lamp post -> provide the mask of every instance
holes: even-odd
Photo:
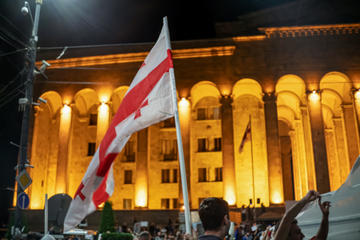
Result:
[[[23,14],[29,14],[33,23],[32,34],[29,41],[29,45],[26,52],[25,57],[25,67],[27,72],[24,84],[25,86],[25,97],[19,99],[19,107],[22,112],[23,110],[23,115],[21,131],[21,135],[19,153],[19,158],[17,168],[18,174],[24,170],[27,163],[27,155],[28,137],[30,121],[30,116],[32,108],[33,102],[33,87],[34,73],[36,57],[36,51],[38,38],[37,34],[40,14],[41,5],[43,0],[36,0],[35,18],[32,20],[31,11],[29,5],[26,1],[24,6],[21,10]],[[15,214],[15,228],[20,230],[21,226],[21,215],[22,213],[20,208],[17,203]],[[19,184],[17,186],[17,196],[18,196],[24,191]],[[19,230],[17,233],[21,233]]]

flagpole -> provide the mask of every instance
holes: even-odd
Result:
[[[250,129],[250,134],[251,150],[251,161],[252,177],[252,194],[253,202],[254,206],[256,206],[255,201],[255,189],[254,172],[254,166],[253,153],[253,149],[252,134],[252,130],[251,115],[249,115]]]
[[[182,186],[183,197],[185,210],[184,209],[185,217],[185,226],[187,234],[191,234],[191,228],[190,209],[188,195],[187,181],[186,174],[186,170],[185,166],[183,149],[179,118],[177,101],[176,84],[175,79],[174,68],[170,68],[169,71],[172,87],[173,95],[173,103],[175,110],[175,116],[174,114],[175,122],[177,139],[179,154],[179,161],[181,178]],[[163,17],[163,23],[165,27],[166,40],[167,48],[171,50],[171,46],[169,33],[168,26],[167,17]]]

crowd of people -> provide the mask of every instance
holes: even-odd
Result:
[[[253,221],[245,221],[241,224],[236,225],[230,229],[231,223],[227,201],[217,198],[208,198],[202,201],[199,208],[199,215],[201,222],[201,227],[193,230],[192,235],[184,234],[178,222],[173,223],[170,219],[167,225],[162,226],[153,224],[153,223],[148,226],[139,226],[129,227],[125,224],[117,228],[118,232],[124,232],[131,233],[135,240],[193,240],[197,239],[202,240],[288,240],[294,240],[303,239],[304,235],[299,227],[295,218],[304,207],[309,203],[316,200],[322,213],[322,219],[318,233],[310,240],[326,240],[328,232],[328,221],[330,202],[321,202],[321,196],[316,191],[309,191],[305,197],[299,201],[291,208],[286,212],[280,222],[274,223],[269,225],[259,224]]]
[[[240,226],[236,230],[233,238],[236,240],[252,240],[256,239],[263,240],[295,240],[302,239],[305,237],[297,223],[296,217],[305,206],[309,203],[316,200],[322,213],[322,220],[317,234],[310,239],[315,240],[323,240],[327,239],[329,222],[328,223],[330,202],[321,202],[321,197],[319,193],[314,191],[309,191],[306,196],[299,201],[285,213],[278,225],[261,228],[254,224],[250,228],[249,226],[244,228]],[[229,210],[227,202],[221,199],[215,198],[206,198],[200,205],[199,214],[205,233],[197,239],[201,240],[222,240],[229,236],[230,223]]]

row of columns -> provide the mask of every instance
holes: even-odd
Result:
[[[321,193],[330,191],[330,186],[326,145],[325,139],[329,134],[324,131],[324,126],[322,116],[321,101],[316,102],[309,102],[308,106],[300,106],[302,116],[309,114],[309,122],[301,121],[295,124],[304,125],[298,129],[303,129],[306,140],[311,138],[313,142],[296,140],[300,136],[293,131],[289,133],[293,150],[300,148],[296,144],[305,144],[301,147],[307,154],[304,160],[308,161],[305,167],[295,163],[303,162],[296,159],[301,155],[294,153],[294,175],[299,178],[303,178],[302,183],[307,182],[309,186],[301,186],[295,184],[295,188],[300,188],[301,195],[305,195],[308,188],[315,188]],[[282,164],[278,123],[278,116],[275,93],[270,93],[263,96],[265,119],[267,151],[269,186],[270,203],[276,203],[279,196],[283,200],[283,189]],[[224,198],[228,199],[236,195],[234,144],[232,99],[229,95],[221,97],[222,127],[223,175]],[[69,142],[71,129],[72,113],[71,108],[65,105],[61,111],[59,134],[59,147],[56,178],[57,185],[56,192],[67,192],[67,166]],[[148,144],[147,129],[138,132],[138,149],[136,158],[135,203],[138,206],[147,206],[148,192],[148,166],[147,162],[148,156]],[[356,115],[353,106],[351,105],[343,105],[343,110],[346,132],[348,154],[353,164],[359,152]],[[181,126],[184,148],[184,152],[188,178],[187,180],[189,188],[190,160],[190,123],[191,108],[189,104],[185,110],[183,106],[180,106],[179,111],[185,111],[185,114],[180,114]],[[103,137],[109,125],[110,117],[109,106],[103,102],[98,109],[97,147]],[[310,130],[312,136],[306,136],[308,130]],[[180,194],[180,203],[182,203],[182,195]],[[315,170],[315,176],[310,173]],[[181,186],[179,186],[179,191],[181,194]],[[337,124],[336,118],[334,121]]]

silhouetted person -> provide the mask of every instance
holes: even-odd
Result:
[[[203,227],[205,231],[203,235],[198,238],[201,240],[223,240],[228,233],[230,227],[229,210],[228,203],[222,199],[214,198],[205,198],[201,203],[199,209],[199,214]]]
[[[145,231],[141,232],[138,239],[141,240],[150,240],[150,236],[149,232]]]
[[[297,220],[295,218],[305,205],[314,200],[319,199],[319,206],[321,210],[323,215],[321,224],[318,232],[315,236],[310,239],[315,240],[326,240],[328,233],[328,220],[329,214],[330,202],[325,202],[321,203],[321,198],[318,192],[312,190],[307,193],[307,195],[298,202],[287,212],[286,212],[281,221],[278,229],[275,235],[275,240],[300,240],[304,238],[304,236],[301,230],[297,224]]]

